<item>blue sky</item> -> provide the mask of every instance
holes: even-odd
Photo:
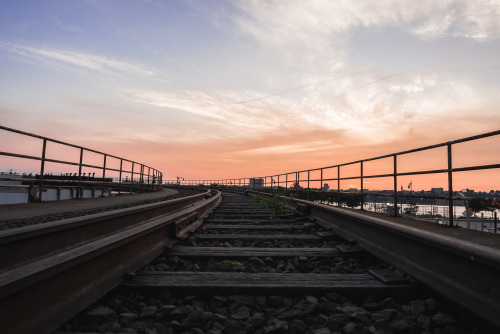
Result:
[[[181,175],[188,178],[246,177],[335,164],[436,143],[498,129],[500,124],[500,1],[248,1],[130,1],[49,1],[1,1],[0,6],[0,107],[2,125],[66,141],[142,161],[165,172],[167,176]]]

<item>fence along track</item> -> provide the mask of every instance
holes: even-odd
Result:
[[[2,330],[6,333],[49,333],[56,329],[63,323],[122,282],[126,272],[134,272],[159,255],[165,247],[173,244],[178,237],[182,237],[195,226],[199,224],[201,219],[220,202],[220,193],[216,192],[212,195],[209,191],[205,193],[168,201],[77,218],[73,218],[52,223],[10,230],[0,233],[0,246],[2,254],[8,254],[15,260],[2,256],[0,271],[0,302]]]

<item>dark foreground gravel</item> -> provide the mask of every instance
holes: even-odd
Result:
[[[28,226],[50,222],[65,219],[88,215],[120,209],[163,201],[193,195],[199,193],[198,191],[192,190],[179,189],[177,194],[175,194],[155,199],[145,200],[129,203],[117,205],[95,208],[96,209],[80,210],[76,210],[76,211],[60,213],[20,219],[8,220],[0,222],[0,230],[6,230],[15,228]]]
[[[378,300],[368,297],[360,303],[356,303],[336,293],[330,293],[320,296],[307,295],[302,297],[247,295],[216,295],[205,297],[190,296],[176,298],[170,291],[166,290],[156,295],[149,295],[135,292],[113,293],[82,313],[60,329],[57,333],[91,332],[100,333],[137,333],[154,334],[177,333],[211,334],[262,333],[326,334],[331,333],[362,334],[407,333],[438,334],[445,333],[494,333],[494,331],[462,314],[454,312],[433,298],[413,300],[405,303],[399,303],[391,298]]]
[[[246,333],[265,334],[322,334],[335,333],[356,334],[418,333],[425,334],[436,334],[495,333],[496,331],[476,318],[439,301],[433,293],[419,289],[414,300],[400,300],[396,297],[377,299],[368,295],[354,301],[334,292],[317,295],[244,295],[227,293],[227,295],[213,294],[209,291],[196,292],[196,296],[184,293],[181,297],[181,291],[165,289],[144,291],[121,288],[109,294],[63,326],[57,333],[110,333],[153,334],[189,333],[232,334]],[[368,255],[357,258],[345,258],[291,257],[286,259],[257,257],[236,260],[214,259],[185,259],[165,253],[143,268],[142,271],[184,271],[287,272],[348,273],[364,272],[368,268],[382,268],[384,264]]]

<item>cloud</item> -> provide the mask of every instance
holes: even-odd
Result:
[[[235,19],[237,25],[243,32],[252,36],[261,43],[278,47],[294,45],[304,45],[313,46],[316,50],[322,46],[326,49],[332,46],[341,46],[348,33],[359,27],[400,27],[423,38],[431,39],[445,36],[460,37],[480,41],[500,37],[500,0],[490,0],[471,1],[465,0],[450,0],[436,1],[432,0],[412,1],[391,0],[377,1],[334,1],[324,0],[308,1],[294,0],[285,2],[256,0],[251,2],[243,0],[235,4],[244,14]]]
[[[207,118],[212,121],[212,127],[206,136],[216,133],[218,138],[248,138],[272,132],[279,132],[289,129],[311,128],[320,131],[344,131],[364,142],[379,143],[391,141],[405,135],[410,128],[418,127],[427,128],[427,123],[438,117],[450,118],[449,125],[454,124],[452,116],[459,106],[463,109],[470,110],[484,106],[483,99],[485,95],[472,81],[445,74],[408,71],[405,75],[375,77],[373,72],[355,78],[347,76],[335,81],[326,81],[318,85],[306,85],[299,91],[291,91],[290,93],[269,95],[262,99],[249,97],[259,97],[259,93],[252,91],[166,91],[128,90],[119,92],[123,99],[158,108],[164,114],[174,119],[178,113],[187,113],[203,117],[205,121],[193,123],[193,127],[203,128]],[[287,142],[273,146],[265,146],[253,149],[254,153],[264,153],[272,151],[297,151],[306,150],[305,146],[290,146]],[[246,100],[246,103],[233,103]]]
[[[275,145],[277,146],[270,145],[260,148],[255,148],[241,151],[238,153],[259,155],[266,154],[281,154],[279,155],[294,153],[300,153],[313,151],[317,151],[319,147],[323,147],[326,145],[331,145],[331,142],[325,140],[323,141],[313,141],[303,142],[298,144],[282,145]]]
[[[56,19],[56,24],[59,28],[67,31],[74,32],[78,33],[83,32],[83,28],[82,28],[78,26],[62,22],[60,19]]]
[[[393,84],[389,83],[389,90],[393,92],[401,92],[401,91],[412,94],[415,94],[423,92],[429,87],[432,87],[436,85],[436,80],[432,75],[424,78],[420,76],[415,77],[402,84]]]
[[[107,72],[111,71],[118,72],[124,72],[151,76],[155,76],[155,71],[148,66],[134,61],[119,60],[103,56],[86,53],[67,50],[61,50],[45,47],[34,47],[12,43],[0,42],[0,46],[12,53],[19,55],[30,60],[47,61],[55,62],[59,64],[69,65],[90,70],[102,72]]]
[[[494,0],[464,1],[450,1],[444,5],[437,2],[435,6],[431,7],[430,15],[411,31],[420,37],[432,39],[446,36],[461,37],[481,42],[500,37],[500,22],[498,18],[500,15],[500,1]]]
[[[178,92],[164,91],[127,90],[121,92],[122,97],[126,100],[162,108],[168,113],[185,112],[192,114],[210,118],[224,126],[230,129],[236,129],[233,131],[226,131],[226,133],[235,133],[236,130],[238,136],[249,136],[258,133],[277,129],[287,123],[286,118],[286,111],[274,105],[270,106],[262,104],[257,104],[249,106],[239,105],[235,105],[231,102],[240,100],[256,94],[255,92],[221,91],[208,92],[206,91],[189,91],[187,90]]]
[[[231,18],[240,34],[253,38],[262,52],[279,61],[280,68],[273,73],[274,87],[281,87],[270,93],[264,86],[261,91],[236,92],[229,90],[218,96],[205,92],[206,96],[199,92],[189,97],[184,93],[173,93],[169,107],[183,105],[183,110],[219,118],[231,124],[243,125],[248,128],[260,123],[265,131],[303,125],[329,131],[344,130],[371,143],[389,142],[405,135],[410,129],[421,127],[425,129],[432,118],[452,119],[451,115],[461,106],[466,110],[483,107],[485,103],[481,98],[487,100],[493,97],[490,93],[480,93],[480,87],[467,76],[458,76],[437,72],[447,65],[438,59],[406,70],[385,68],[384,72],[370,71],[358,76],[344,76],[360,70],[360,64],[354,64],[349,57],[349,38],[357,29],[390,28],[418,37],[424,45],[428,40],[447,37],[458,37],[475,41],[486,41],[500,36],[500,20],[497,20],[500,1],[487,1],[471,2],[463,0],[383,1],[311,1],[291,0],[286,2],[256,0],[232,2],[236,9]],[[214,102],[220,99],[231,100],[237,105],[222,105]],[[211,105],[194,103],[190,98],[212,101]],[[284,145],[275,148],[290,149],[301,149]],[[181,105],[175,102],[183,94]],[[373,67],[373,63],[367,63],[365,68]],[[335,77],[341,78],[337,80],[329,80]]]

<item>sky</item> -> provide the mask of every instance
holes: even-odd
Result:
[[[500,0],[347,1],[315,0],[264,1],[260,0],[134,0],[3,0],[0,4],[0,125],[83,146],[143,163],[162,171],[165,179],[213,179],[258,177],[339,164],[439,143],[500,129]],[[498,154],[499,140],[482,140],[485,145],[456,149],[456,161],[461,165],[487,163]],[[495,170],[482,175],[460,176],[456,185],[500,189],[500,174]],[[441,159],[431,154],[403,160],[400,168],[445,168]],[[0,131],[0,150],[34,150],[22,139],[13,139]],[[402,183],[412,182],[415,187],[443,186],[441,181],[404,179]],[[0,170],[24,168],[4,158]]]

